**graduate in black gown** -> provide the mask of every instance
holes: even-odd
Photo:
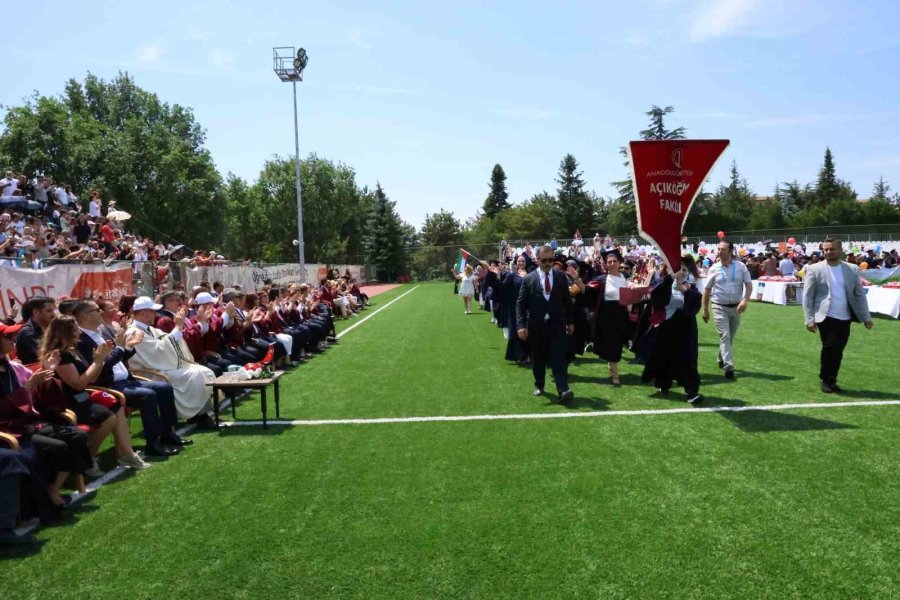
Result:
[[[591,326],[591,338],[593,345],[593,352],[608,364],[610,379],[614,385],[619,386],[618,364],[621,360],[623,348],[628,340],[629,314],[628,309],[619,302],[619,288],[627,286],[627,282],[620,272],[622,258],[618,251],[612,250],[604,253],[604,257],[607,273],[595,278],[588,287],[588,301],[593,302],[594,314]]]
[[[521,340],[516,333],[518,328],[516,320],[516,305],[522,281],[528,272],[526,268],[527,261],[525,256],[519,256],[516,263],[510,271],[504,274],[502,282],[504,303],[504,314],[505,320],[502,326],[508,328],[507,343],[505,360],[514,361],[520,365],[530,364],[530,349],[527,341]]]
[[[673,276],[662,270],[664,274],[661,281],[651,292],[651,303],[654,313],[651,319],[654,335],[649,336],[648,358],[642,376],[643,381],[653,381],[655,386],[663,393],[667,393],[675,381],[683,386],[689,403],[695,404],[703,400],[700,391],[700,379],[697,366],[698,346],[696,315],[700,308],[702,295],[691,280],[699,275],[692,275],[688,265],[694,265],[692,260]]]
[[[482,280],[480,293],[483,301],[483,310],[493,313],[494,295],[495,291],[500,279],[500,268],[499,261],[492,260],[487,263],[482,262],[482,266],[486,269],[484,277]]]

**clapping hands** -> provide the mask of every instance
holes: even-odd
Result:
[[[59,350],[54,350],[51,354],[44,359],[43,364],[44,369],[52,371],[56,370],[60,363],[60,354]]]
[[[202,323],[206,323],[210,320],[214,310],[212,304],[203,304],[198,308],[196,316],[197,320]]]
[[[50,380],[54,375],[54,371],[50,369],[42,369],[33,373],[29,379],[25,382],[25,389],[30,391],[40,386]]]
[[[130,349],[139,344],[143,341],[145,335],[143,331],[139,329],[134,329],[127,335],[125,343],[126,348]]]

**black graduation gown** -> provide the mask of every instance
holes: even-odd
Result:
[[[643,381],[654,381],[655,387],[668,391],[674,381],[680,383],[688,395],[696,394],[699,390],[700,381],[697,368],[698,346],[696,316],[700,308],[702,295],[693,284],[684,293],[684,307],[675,311],[672,316],[661,323],[656,329],[655,334],[646,338],[652,343],[648,347],[647,361],[642,376]],[[664,311],[672,296],[672,277],[667,275],[651,293],[650,303],[655,311]]]
[[[616,301],[607,301],[604,297],[607,275],[603,274],[596,278],[597,287],[587,286],[586,291],[586,301],[591,302],[594,309],[593,319],[591,323],[591,339],[593,346],[593,352],[605,361],[617,362],[621,360],[622,350],[628,338],[629,317],[627,308]]]
[[[508,328],[508,335],[505,359],[512,361],[521,361],[529,356],[530,350],[527,343],[520,340],[517,334],[516,304],[523,279],[517,272],[512,271],[504,274],[502,285],[503,290],[502,295],[504,299],[502,318],[500,322],[502,327]]]

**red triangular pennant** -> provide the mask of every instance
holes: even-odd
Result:
[[[729,144],[729,140],[656,140],[652,141],[632,141],[629,145],[629,159],[631,165],[639,232],[657,246],[672,272],[681,269],[681,238],[684,222],[705,180],[717,161]]]

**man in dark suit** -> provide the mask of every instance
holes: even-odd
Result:
[[[558,402],[569,403],[574,397],[567,383],[566,336],[572,334],[574,329],[574,315],[565,273],[553,269],[554,251],[548,244],[538,251],[539,269],[528,274],[523,280],[516,305],[516,318],[519,338],[530,343],[532,354],[532,366],[535,383],[534,396],[543,394],[545,382],[546,363],[549,359],[558,394]]]
[[[135,354],[133,347],[144,337],[133,332],[129,337],[123,329],[118,332],[114,341],[117,345],[109,354],[95,383],[125,394],[126,405],[139,409],[147,445],[145,455],[163,457],[177,454],[182,446],[191,445],[193,441],[179,436],[175,431],[177,416],[173,388],[169,383],[134,379],[124,362]],[[83,357],[92,357],[98,345],[104,341],[99,331],[102,321],[97,303],[91,300],[81,300],[75,306],[72,312],[82,332],[76,347]]]

